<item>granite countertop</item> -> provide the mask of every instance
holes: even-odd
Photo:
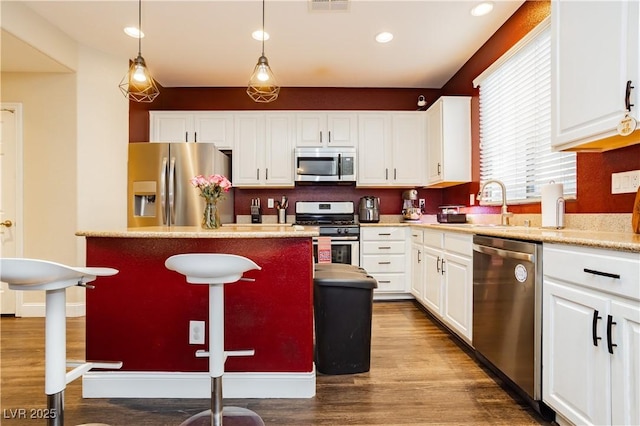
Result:
[[[406,226],[427,229],[433,229],[500,237],[542,242],[585,246],[640,253],[640,235],[632,232],[616,232],[570,229],[556,229],[520,226],[504,226],[488,224],[472,224],[468,223],[458,224],[408,222],[394,223],[388,222],[384,223],[361,223],[362,227],[375,226]]]
[[[308,226],[299,226],[271,224],[225,224],[219,229],[206,229],[196,226],[158,226],[91,231],[79,231],[74,235],[88,237],[117,238],[284,238],[315,237],[319,235],[318,227]]]

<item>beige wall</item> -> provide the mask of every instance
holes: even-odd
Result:
[[[75,72],[63,73],[1,73],[1,101],[23,103],[24,189],[24,256],[44,259],[74,265],[85,265],[84,239],[74,235],[78,229],[101,229],[126,226],[126,168],[128,133],[128,102],[119,91],[118,84],[128,67],[128,63],[79,45],[21,5],[12,6],[2,2],[2,27],[41,52]],[[21,307],[16,310],[23,315],[44,315],[44,292],[22,292]],[[67,289],[67,311],[69,315],[84,315],[84,288]]]

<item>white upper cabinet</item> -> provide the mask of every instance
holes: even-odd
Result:
[[[471,181],[471,120],[470,97],[445,96],[438,99],[427,111],[427,150],[428,166],[427,187],[447,187]]]
[[[394,112],[392,113],[361,113],[358,117],[358,165],[357,186],[397,186],[404,187],[424,185],[425,153],[425,116],[423,112]]]
[[[640,130],[625,137],[618,134],[618,126],[627,112],[628,103],[633,105],[629,114],[636,120],[640,120],[640,3],[636,1],[555,1],[551,3],[552,35],[552,146],[554,150],[584,150],[603,151],[640,142]],[[633,86],[627,100],[627,85]]]
[[[208,112],[174,111],[150,111],[150,142],[197,142],[214,143],[218,149],[229,150],[233,148],[233,114],[228,113]]]
[[[266,186],[279,187],[290,187],[294,186],[293,162],[294,115],[281,113],[242,113],[235,116],[235,144],[232,157],[233,165],[233,184],[237,187],[262,187]]]
[[[357,117],[357,113],[351,113],[333,112],[329,113],[315,112],[296,113],[296,118],[297,136],[295,146],[320,147],[334,146],[339,147],[349,146],[353,147],[357,146],[358,126]]]

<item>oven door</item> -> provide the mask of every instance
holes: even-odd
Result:
[[[331,243],[331,263],[349,264],[359,266],[359,241],[348,237],[347,239],[338,237],[339,238],[332,238]],[[313,238],[314,261],[317,262],[318,255],[317,252],[318,242],[317,238]]]

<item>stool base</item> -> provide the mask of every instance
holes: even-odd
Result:
[[[64,390],[53,394],[47,395],[47,403],[48,411],[50,415],[47,419],[47,426],[64,426]]]
[[[223,426],[265,426],[265,424],[258,414],[250,410],[239,407],[229,407],[225,406],[223,410]],[[212,419],[211,410],[206,410],[189,418],[183,422],[180,426],[212,426]]]

